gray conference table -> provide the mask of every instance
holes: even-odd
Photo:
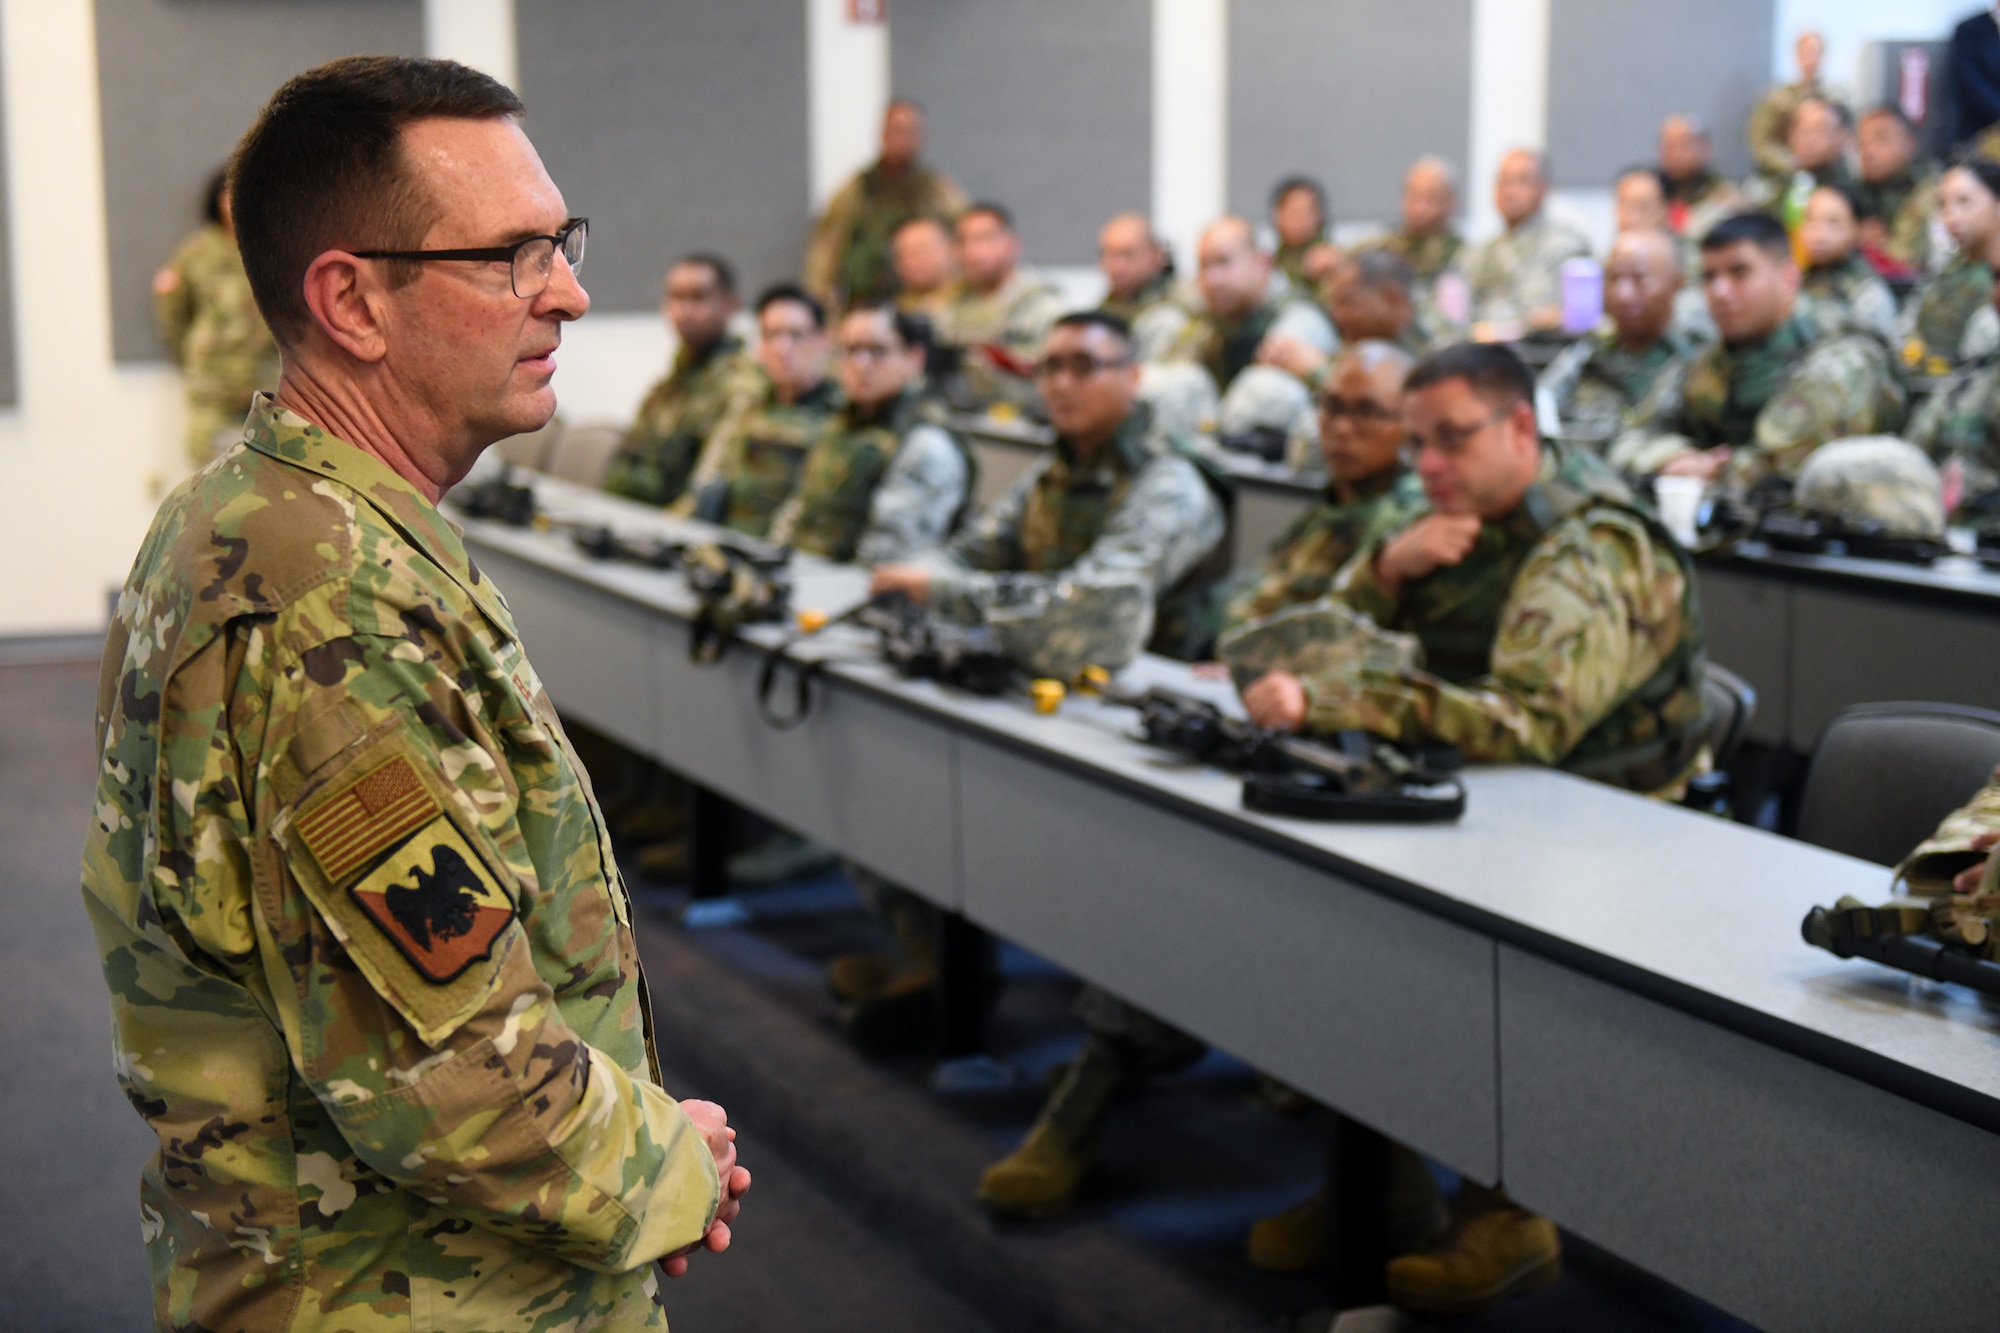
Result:
[[[1810,905],[1887,889],[1886,869],[1546,770],[1492,767],[1468,773],[1469,811],[1458,824],[1422,828],[1311,823],[1247,813],[1228,774],[1183,764],[1130,738],[1131,715],[1090,699],[1038,717],[1020,699],[971,697],[894,675],[861,632],[838,627],[791,650],[825,659],[808,720],[788,731],[766,725],[754,696],[764,653],[741,643],[708,668],[688,660],[690,595],[676,576],[586,559],[561,535],[470,522],[467,545],[508,598],[535,666],[564,711],[1152,1011],[1476,1180],[1503,1180],[1518,1200],[1651,1271],[1767,1329],[1993,1328],[2000,1277],[1988,1245],[2000,1207],[2000,1018],[1971,995],[1809,950],[1797,930]],[[702,527],[544,479],[546,509],[635,531],[698,534]],[[799,560],[795,604],[839,613],[865,593],[860,571]],[[1126,678],[1214,691],[1177,664],[1147,657]],[[779,631],[761,626],[746,637],[769,646]]]
[[[1824,724],[1849,705],[1890,700],[1925,700],[2000,708],[2000,674],[1988,665],[2000,660],[2000,573],[1986,570],[1969,556],[1950,556],[1929,566],[1837,556],[1793,555],[1749,542],[1728,553],[1702,554],[1698,567],[1711,659],[1742,675],[1759,693],[1749,739],[1809,754]],[[1216,462],[1238,487],[1233,562],[1237,569],[1253,568],[1292,519],[1317,499],[1325,479],[1242,455],[1220,455]],[[1049,444],[1048,430],[1029,423],[962,417],[954,420],[979,456],[981,498],[998,493]]]

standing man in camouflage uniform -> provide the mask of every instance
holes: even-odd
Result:
[[[681,497],[703,452],[719,431],[730,428],[762,398],[762,387],[756,367],[727,325],[738,306],[734,269],[718,256],[696,254],[677,261],[666,274],[662,312],[680,342],[667,375],[649,390],[624,441],[608,463],[602,487],[613,494],[662,507]]]
[[[1614,243],[1605,272],[1607,327],[1600,327],[1559,354],[1538,379],[1537,395],[1555,414],[1554,438],[1601,455],[1624,424],[1627,413],[1644,401],[1664,374],[1676,374],[1696,349],[1694,342],[1674,327],[1677,300],[1682,284],[1675,239],[1661,230],[1634,230],[1621,233]]]
[[[1447,162],[1433,156],[1419,159],[1406,173],[1401,200],[1399,228],[1365,247],[1390,249],[1409,263],[1416,276],[1418,307],[1432,317],[1425,321],[1440,330],[1462,331],[1470,318],[1469,289],[1461,265],[1466,253],[1463,239],[1450,224],[1457,206],[1456,175]]]
[[[1544,763],[1635,791],[1674,797],[1706,758],[1701,619],[1691,561],[1617,478],[1588,454],[1538,440],[1530,372],[1509,349],[1465,344],[1425,359],[1407,380],[1405,418],[1430,512],[1354,558],[1336,581],[1336,596],[1383,628],[1414,637],[1422,647],[1421,665],[1393,671],[1371,663],[1361,644],[1327,636],[1339,619],[1313,606],[1258,622],[1223,641],[1251,719],[1278,730],[1321,732],[1357,727],[1396,738],[1456,743],[1470,761]],[[1455,1226],[1439,1249],[1392,1260],[1386,1279],[1391,1300],[1419,1314],[1465,1313],[1554,1280],[1560,1265],[1556,1227],[1511,1203],[1503,1191],[1466,1183]],[[1379,637],[1370,626],[1349,621],[1353,640]]]
[[[889,241],[898,225],[916,215],[951,220],[965,207],[965,196],[953,181],[922,163],[925,135],[924,109],[912,99],[896,99],[885,109],[878,159],[837,191],[814,226],[802,264],[803,284],[831,310],[838,311],[853,303],[883,301],[896,294]]]
[[[110,985],[118,1078],[159,1139],[139,1192],[159,1328],[402,1330],[445,1327],[549,1333],[586,1327],[663,1329],[654,1264],[679,1273],[694,1246],[720,1250],[747,1182],[721,1109],[662,1091],[625,891],[594,799],[500,597],[434,506],[491,442],[547,422],[560,328],[589,306],[575,275],[584,236],[518,125],[519,99],[486,76],[451,62],[362,56],[314,69],[280,89],[238,149],[231,186],[245,266],[284,361],[276,398],[258,397],[239,443],[165,502],[129,576],[106,648],[97,722],[103,762],[84,853],[83,893]]]
[[[237,435],[256,390],[276,384],[277,349],[255,305],[237,246],[224,173],[219,171],[209,183],[205,208],[207,224],[187,237],[152,279],[157,323],[172,355],[183,371],[187,418],[185,437],[188,461],[199,468]]]
[[[1136,576],[1153,590],[1159,610],[1154,648],[1184,655],[1204,647],[1191,608],[1205,600],[1226,566],[1225,513],[1181,442],[1161,430],[1140,398],[1128,327],[1114,316],[1094,311],[1067,315],[1057,323],[1037,371],[1058,443],[947,547],[921,562],[877,568],[873,585],[876,592],[900,592],[958,618],[977,618],[1001,596],[1002,585]],[[1087,988],[1077,1006],[1093,1035],[1064,1076],[1022,1148],[988,1169],[979,1188],[982,1201],[1001,1213],[1041,1215],[1065,1209],[1092,1158],[1094,1125],[1116,1083],[1199,1057],[1200,1044],[1094,988]]]
[[[1876,266],[1892,265],[1904,275],[1914,276],[1928,270],[1931,263],[1931,225],[1937,205],[1937,171],[1918,159],[1919,143],[1914,126],[1895,103],[1884,103],[1864,112],[1857,125],[1856,141],[1859,170],[1855,188],[1861,211],[1861,245]]]
[[[1535,150],[1517,149],[1503,156],[1496,178],[1493,202],[1507,229],[1475,251],[1466,266],[1471,289],[1473,336],[1481,340],[1508,341],[1534,331],[1557,328],[1561,322],[1560,268],[1566,260],[1589,256],[1590,244],[1579,232],[1546,216],[1544,207],[1549,188],[1546,157]]]
[[[1849,325],[1828,328],[1799,302],[1800,275],[1785,228],[1766,213],[1742,213],[1715,226],[1702,241],[1705,290],[1721,341],[1698,352],[1682,377],[1663,376],[1608,452],[1609,461],[1632,476],[1689,475],[1741,492],[1770,476],[1792,478],[1812,450],[1834,438],[1894,431],[1902,423],[1907,400],[1880,339]]]
[[[1003,401],[1024,407],[1035,401],[1031,369],[1040,356],[1043,340],[1064,306],[1059,291],[1020,270],[1021,244],[1008,209],[991,201],[972,204],[958,216],[956,232],[961,280],[954,299],[939,315],[938,341],[964,350],[962,366],[969,389],[981,406]]]
[[[846,405],[828,421],[802,462],[796,485],[771,522],[771,539],[830,560],[870,563],[904,559],[938,545],[949,535],[971,494],[973,472],[969,451],[942,423],[941,413],[924,396],[924,374],[929,345],[922,322],[885,306],[855,307],[840,322],[836,352]]]
[[[958,274],[955,244],[948,223],[930,215],[920,215],[901,222],[891,235],[891,249],[896,281],[895,308],[905,313],[921,315],[936,322],[956,299]]]
[[[765,290],[756,303],[760,342],[755,356],[767,388],[758,407],[729,423],[712,438],[697,467],[693,482],[674,507],[678,513],[697,515],[749,535],[764,537],[778,508],[793,493],[807,454],[845,404],[839,388],[826,374],[830,348],[822,305],[796,284],[782,283]]]
[[[1807,30],[1800,33],[1795,42],[1795,55],[1799,76],[1795,82],[1770,89],[1754,109],[1747,125],[1747,136],[1754,163],[1759,173],[1768,178],[1787,178],[1797,167],[1787,141],[1793,114],[1799,105],[1809,97],[1821,95],[1820,70],[1824,55],[1824,39],[1817,31]]]
[[[1143,364],[1163,358],[1183,334],[1192,317],[1176,288],[1170,251],[1154,234],[1150,221],[1139,213],[1121,213],[1107,221],[1099,233],[1099,261],[1108,289],[1098,308],[1125,321],[1132,329],[1135,357]]]

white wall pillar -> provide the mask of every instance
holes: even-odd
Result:
[[[1492,183],[1503,154],[1516,147],[1542,148],[1546,146],[1550,28],[1550,0],[1473,0],[1469,157],[1463,191],[1469,235],[1479,240],[1498,232],[1501,223],[1492,203]]]
[[[1201,230],[1225,210],[1227,186],[1227,0],[1154,0],[1152,8],[1152,213],[1159,236],[1175,249],[1183,273],[1192,273],[1194,248]]]
[[[424,0],[425,51],[430,56],[454,60],[473,67],[518,90],[519,73],[516,16],[513,0]]]
[[[816,215],[845,180],[871,163],[879,151],[881,122],[891,91],[887,22],[857,23],[849,20],[847,0],[806,0],[808,102],[811,205]]]

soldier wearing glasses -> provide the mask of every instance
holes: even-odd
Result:
[[[748,1180],[720,1106],[671,1098],[661,1087],[627,896],[598,807],[499,594],[435,505],[492,442],[546,423],[562,326],[589,308],[576,274],[586,238],[517,122],[520,100],[491,78],[447,61],[364,56],[309,70],[280,89],[236,152],[231,185],[241,251],[255,297],[282,350],[278,392],[255,399],[241,440],[164,502],[127,581],[105,650],[97,717],[100,777],[84,854],[83,893],[111,994],[117,1076],[159,1143],[141,1177],[141,1213],[159,1328],[452,1327],[547,1333],[584,1326],[664,1329],[655,1264],[677,1275],[696,1246],[721,1251]]]

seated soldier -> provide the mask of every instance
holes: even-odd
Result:
[[[1434,336],[1420,321],[1412,296],[1414,275],[1407,262],[1389,249],[1361,249],[1336,261],[1325,287],[1326,308],[1343,347],[1364,341],[1381,341],[1398,345],[1413,359],[1430,351]],[[1267,339],[1257,356],[1261,363],[1278,366],[1317,388],[1332,358],[1300,339],[1282,335]]]
[[[1192,317],[1176,287],[1171,252],[1154,234],[1149,220],[1139,213],[1120,213],[1106,222],[1099,235],[1099,263],[1107,283],[1106,295],[1097,308],[1124,320],[1132,328],[1135,357],[1142,363],[1161,359],[1182,335]]]
[[[1271,224],[1277,243],[1273,256],[1274,267],[1293,285],[1295,294],[1309,301],[1319,298],[1318,284],[1307,270],[1307,258],[1314,250],[1331,247],[1326,194],[1323,185],[1309,177],[1298,175],[1284,178],[1274,187],[1271,197]]]
[[[2000,529],[2000,353],[1993,353],[1950,374],[1914,414],[1905,437],[1924,450],[1950,478],[1947,490],[1955,502],[1951,512],[1955,521],[1981,530]],[[1989,299],[2000,309],[2000,279],[1989,287]]]
[[[1508,348],[1463,344],[1421,361],[1407,379],[1404,416],[1430,512],[1354,557],[1336,581],[1335,596],[1382,627],[1415,637],[1422,647],[1422,666],[1392,672],[1327,639],[1328,613],[1308,607],[1256,622],[1226,639],[1222,647],[1254,722],[1283,731],[1329,732],[1356,727],[1397,739],[1455,743],[1473,762],[1542,763],[1642,793],[1675,798],[1707,761],[1701,621],[1692,562],[1621,481],[1589,454],[1538,438],[1530,372]],[[1512,1204],[1503,1191],[1466,1184],[1451,1233],[1437,1249],[1392,1260],[1387,1291],[1396,1304],[1419,1313],[1464,1313],[1553,1280],[1560,1263],[1555,1226]],[[1406,1185],[1420,1189],[1429,1177],[1416,1172]]]
[[[1404,180],[1398,229],[1362,248],[1391,250],[1409,263],[1415,276],[1414,290],[1417,307],[1426,314],[1425,322],[1444,332],[1460,332],[1470,321],[1470,290],[1461,265],[1466,253],[1462,237],[1450,226],[1457,203],[1455,174],[1447,162],[1435,157],[1423,157],[1410,167]]]
[[[1909,373],[1941,376],[2000,347],[2000,331],[1988,298],[2000,246],[2000,165],[1976,157],[1955,164],[1941,176],[1938,188],[1938,217],[1956,247],[1947,265],[1906,304],[1899,333],[1902,362]]]
[[[1659,173],[1666,187],[1669,229],[1675,234],[1697,242],[1714,222],[1741,210],[1741,195],[1734,185],[1712,169],[1712,143],[1704,121],[1690,113],[1675,113],[1664,118],[1659,135]]]
[[[708,443],[688,489],[674,505],[675,512],[697,515],[749,535],[764,537],[778,508],[793,491],[809,450],[844,403],[838,386],[826,376],[829,349],[823,307],[798,284],[782,283],[765,290],[756,303],[759,343],[755,358],[763,373],[766,393],[754,409],[726,424]]]
[[[1859,204],[1851,188],[1828,183],[1812,191],[1797,233],[1798,247],[1808,263],[1802,274],[1802,293],[1811,299],[1821,312],[1833,312],[1846,322],[1875,334],[1888,346],[1895,338],[1899,313],[1896,300],[1887,283],[1860,252]]]
[[[1549,189],[1546,157],[1535,150],[1517,149],[1503,156],[1495,181],[1494,204],[1507,229],[1474,251],[1466,266],[1471,287],[1471,319],[1476,340],[1510,341],[1530,333],[1559,328],[1562,320],[1560,270],[1565,261],[1590,255],[1590,245],[1582,235],[1565,224],[1550,219],[1543,210]]]
[[[662,312],[680,342],[668,375],[650,389],[620,447],[609,461],[602,486],[612,493],[655,505],[668,505],[682,494],[702,453],[721,426],[752,408],[764,392],[757,370],[727,326],[738,305],[733,268],[719,257],[697,253],[678,260],[666,274]]]
[[[1035,401],[1030,370],[1040,355],[1043,339],[1064,305],[1060,294],[1051,286],[1024,273],[1019,266],[1021,244],[1008,209],[991,201],[973,204],[960,214],[955,227],[961,278],[956,293],[937,321],[937,341],[963,350],[963,372],[973,401],[982,407],[1005,401],[1023,407]]]
[[[1623,425],[1628,412],[1645,400],[1664,373],[1693,354],[1697,344],[1674,326],[1682,280],[1674,239],[1661,230],[1627,230],[1615,240],[1605,271],[1606,324],[1568,347],[1544,370],[1538,382],[1538,399],[1554,416],[1552,435],[1601,455]]]
[[[957,259],[952,237],[946,223],[936,217],[924,215],[904,220],[890,236],[891,259],[896,281],[895,308],[904,313],[923,315],[935,322],[955,299],[957,284]]]
[[[1842,103],[1814,94],[1802,99],[1792,114],[1785,136],[1793,166],[1783,174],[1762,176],[1753,181],[1747,193],[1750,206],[1767,208],[1780,216],[1790,230],[1796,230],[1811,192],[1823,184],[1849,185],[1853,179],[1846,163],[1851,117]]]
[[[1931,261],[1931,225],[1937,202],[1937,172],[1919,159],[1919,141],[1915,128],[1899,106],[1886,102],[1863,113],[1857,125],[1856,141],[1859,170],[1854,189],[1860,208],[1861,247],[1865,257],[1883,271],[1903,279],[1928,271]]]
[[[1317,399],[1318,443],[1328,479],[1321,501],[1300,513],[1275,542],[1260,567],[1227,600],[1221,621],[1224,633],[1246,622],[1325,596],[1333,578],[1356,550],[1408,522],[1421,495],[1399,455],[1406,437],[1401,415],[1404,379],[1415,359],[1405,349],[1385,340],[1349,341],[1324,373]],[[1401,264],[1394,255],[1379,251],[1380,257]]]
[[[769,539],[833,561],[875,562],[908,558],[938,545],[948,536],[971,496],[973,470],[970,455],[924,398],[924,374],[929,345],[924,322],[884,306],[861,306],[849,311],[839,323],[836,350],[839,380],[848,402],[823,429],[801,463],[796,487],[779,507],[770,524]]]
[[[1800,274],[1784,226],[1765,213],[1744,213],[1719,223],[1701,242],[1705,291],[1720,341],[1699,351],[1678,378],[1663,378],[1608,450],[1608,460],[1632,476],[1690,475],[1742,492],[1772,476],[1790,479],[1814,447],[1843,436],[1893,432],[1902,422],[1907,400],[1880,340],[1858,329],[1830,332],[1799,303]]]

